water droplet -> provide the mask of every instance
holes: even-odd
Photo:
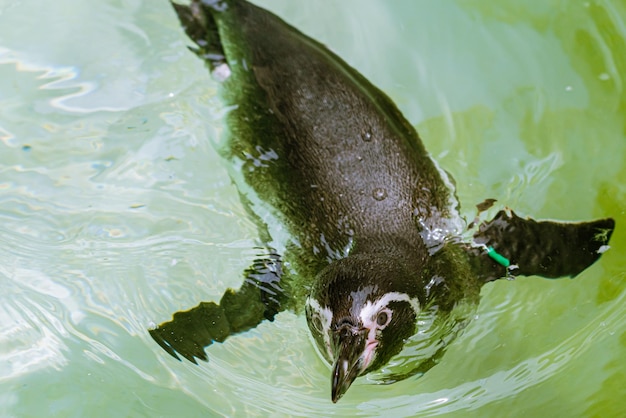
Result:
[[[603,81],[609,80],[610,78],[609,74],[605,73],[601,73],[598,78]]]
[[[366,142],[370,142],[372,139],[372,134],[370,129],[361,132],[361,136],[362,140]]]
[[[386,189],[382,188],[375,188],[372,193],[373,198],[378,201],[382,201],[383,200],[387,197],[387,193]]]
[[[566,92],[567,90],[568,92],[573,90],[573,87],[571,86],[566,86],[565,88]]]
[[[218,82],[223,82],[230,77],[231,73],[230,69],[227,64],[224,63],[219,65],[213,69],[212,74],[213,78]]]

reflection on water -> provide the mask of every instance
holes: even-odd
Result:
[[[174,361],[150,339],[145,329],[177,310],[220,297],[225,287],[238,285],[241,273],[255,256],[256,233],[212,145],[221,129],[219,102],[206,70],[186,49],[187,41],[167,2],[25,1],[0,4],[0,289],[0,416],[351,416],[551,416],[619,416],[626,407],[624,356],[626,352],[626,265],[621,256],[626,250],[626,185],[625,96],[622,75],[626,73],[626,10],[620,1],[588,2],[463,0],[443,2],[405,0],[387,4],[370,0],[299,2],[264,0],[260,2],[335,50],[390,95],[419,130],[428,149],[455,178],[465,216],[474,217],[474,204],[492,198],[524,215],[569,220],[611,216],[618,222],[611,249],[598,264],[574,280],[515,279],[486,286],[474,321],[450,347],[442,362],[421,378],[377,386],[361,378],[337,406],[329,401],[329,370],[311,346],[304,318],[283,312],[276,321],[208,349],[210,363],[198,366]]]

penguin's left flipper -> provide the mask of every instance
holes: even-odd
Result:
[[[180,361],[179,354],[197,365],[196,358],[208,361],[204,348],[215,342],[222,342],[232,335],[243,332],[255,327],[264,320],[273,320],[275,315],[283,309],[283,302],[287,296],[279,284],[282,274],[280,257],[273,253],[267,258],[255,260],[253,266],[245,272],[245,281],[238,290],[227,289],[218,304],[213,302],[203,302],[190,310],[175,313],[171,321],[164,323],[149,331],[153,339],[168,353]]]
[[[579,223],[565,223],[524,219],[513,213],[502,210],[490,221],[481,224],[474,236],[474,242],[483,248],[482,262],[486,280],[494,280],[504,276],[500,273],[505,272],[505,276],[536,275],[548,278],[574,277],[593,264],[608,247],[610,238],[615,226],[614,220],[609,218]],[[486,266],[492,266],[491,272]],[[487,263],[486,258],[492,258]]]

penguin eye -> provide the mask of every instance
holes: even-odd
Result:
[[[383,327],[387,325],[390,322],[391,314],[388,309],[379,312],[376,318],[376,322],[378,326]]]

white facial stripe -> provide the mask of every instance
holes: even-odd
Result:
[[[359,315],[363,325],[369,328],[369,324],[376,323],[375,315],[391,302],[408,301],[416,313],[419,313],[420,309],[418,298],[410,298],[406,293],[392,292],[385,294],[385,295],[374,303],[367,301],[361,310]]]
[[[384,295],[374,303],[367,301],[361,310],[359,316],[364,327],[369,330],[365,349],[362,357],[363,361],[363,369],[367,368],[375,358],[376,348],[378,344],[377,335],[380,330],[385,326],[379,326],[377,322],[377,317],[378,313],[384,310],[390,302],[394,302],[405,301],[409,302],[417,315],[419,312],[419,302],[417,298],[410,298],[406,293],[391,292]],[[388,322],[392,316],[392,311],[386,312],[389,316]]]
[[[393,315],[392,310],[386,309],[389,303],[396,302],[405,301],[409,303],[417,314],[419,314],[420,306],[418,299],[409,297],[407,294],[398,292],[391,292],[386,294],[374,303],[370,301],[366,301],[359,313],[359,317],[363,327],[368,329],[368,334],[364,351],[362,355],[362,366],[364,370],[371,364],[375,357],[378,344],[377,336],[384,327],[377,324],[377,316],[381,311],[386,310],[389,316],[388,323]],[[325,346],[329,359],[334,358],[331,347],[330,334],[333,315],[332,310],[326,306],[322,308],[318,301],[309,297],[306,302],[313,314],[319,318]]]
[[[325,345],[330,359],[333,357],[331,348],[330,335],[330,329],[332,321],[333,316],[333,312],[327,307],[322,308],[318,302],[318,301],[309,297],[306,302],[309,306],[313,312],[317,313],[318,317],[319,317],[322,329],[321,331],[323,336]]]

